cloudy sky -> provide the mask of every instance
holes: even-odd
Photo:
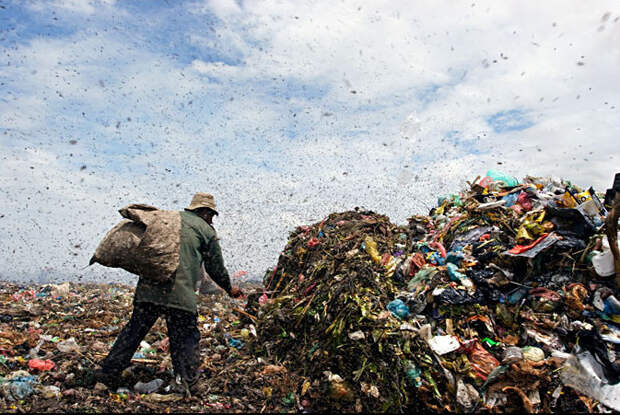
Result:
[[[84,268],[101,237],[120,219],[117,209],[139,201],[167,209],[183,209],[197,190],[214,194],[221,214],[215,221],[230,273],[243,270],[256,277],[275,264],[291,230],[301,224],[315,222],[331,212],[363,207],[388,215],[395,223],[403,223],[410,214],[427,212],[438,196],[455,191],[490,167],[514,174],[564,177],[581,186],[605,190],[620,167],[620,9],[617,1],[369,1],[253,1],[229,0],[147,1],[82,0],[0,0],[0,279],[136,281],[130,274],[97,266]]]

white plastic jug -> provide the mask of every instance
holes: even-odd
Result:
[[[610,276],[615,274],[614,261],[613,255],[610,249],[609,243],[607,238],[603,238],[601,251],[595,251],[595,254],[592,258],[592,262],[596,272],[600,276],[605,277]]]

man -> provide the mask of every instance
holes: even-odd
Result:
[[[616,288],[620,290],[620,251],[618,248],[618,229],[617,225],[620,217],[620,173],[616,173],[612,188],[607,190],[606,200],[609,204],[611,208],[606,219],[606,232],[609,244],[614,260],[614,265],[616,280]]]
[[[232,287],[228,272],[224,265],[220,246],[212,222],[214,215],[218,215],[213,196],[205,193],[196,193],[190,205],[181,215],[181,230],[179,266],[171,283],[158,283],[140,277],[135,292],[133,313],[127,325],[123,328],[110,352],[101,364],[102,368],[96,372],[96,379],[110,386],[117,385],[122,371],[129,366],[132,357],[141,342],[160,315],[165,315],[170,343],[170,351],[177,382],[177,388],[189,393],[198,380],[200,361],[199,344],[200,336],[197,326],[197,297],[195,288],[202,275],[201,263],[212,279],[232,297],[238,297],[243,294],[238,287]]]

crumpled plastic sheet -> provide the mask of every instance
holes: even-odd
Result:
[[[39,384],[37,375],[32,375],[25,371],[16,371],[6,378],[0,380],[1,389],[4,396],[8,398],[11,401],[24,400],[36,392],[35,387]]]

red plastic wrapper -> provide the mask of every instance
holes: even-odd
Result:
[[[550,234],[546,233],[545,233],[542,235],[537,239],[533,242],[527,245],[517,245],[508,251],[509,253],[514,254],[520,254],[536,246]]]
[[[313,237],[308,241],[307,246],[310,248],[312,248],[320,244],[320,242],[317,238]]]
[[[43,371],[47,371],[51,370],[55,368],[55,363],[50,360],[33,359],[28,362],[28,364],[29,368],[34,370]]]
[[[525,211],[530,211],[532,208],[532,204],[530,199],[527,193],[526,192],[522,192],[518,195],[517,202],[517,203],[521,205]]]
[[[491,177],[485,176],[485,177],[481,179],[478,183],[478,185],[484,188],[488,188],[491,183],[493,183],[493,179]]]
[[[447,257],[447,253],[445,247],[439,242],[432,242],[428,244],[431,247],[438,250],[442,258],[446,258]]]
[[[537,287],[529,290],[528,293],[529,296],[540,297],[547,299],[551,301],[555,301],[557,302],[562,300],[562,296],[556,292],[552,290],[542,287]]]
[[[269,299],[265,292],[263,293],[258,300],[259,304],[261,306],[267,303]]]
[[[424,257],[425,256],[418,252],[411,257],[410,262],[410,267],[409,271],[408,276],[413,277],[426,263],[426,262]]]
[[[247,275],[247,272],[242,270],[235,272],[233,276],[234,279],[239,278],[243,276]]]
[[[496,367],[500,366],[500,362],[483,347],[478,340],[476,340],[465,345],[467,354],[472,366],[480,378],[486,381],[488,376]]]

